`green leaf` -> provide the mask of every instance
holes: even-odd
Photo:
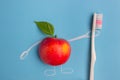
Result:
[[[54,34],[54,28],[52,24],[48,22],[43,22],[45,21],[39,22],[35,21],[36,24],[39,29],[44,33],[48,35],[49,35],[53,36]]]

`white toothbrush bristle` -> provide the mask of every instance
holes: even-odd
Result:
[[[102,22],[103,14],[96,14],[96,29],[102,29]]]

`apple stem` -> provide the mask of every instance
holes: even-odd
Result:
[[[57,38],[57,35],[53,36],[56,38]]]

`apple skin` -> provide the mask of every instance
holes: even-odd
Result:
[[[63,64],[69,59],[71,51],[71,47],[68,41],[64,39],[56,38],[52,37],[48,37],[44,39],[43,39],[39,46],[39,56],[42,61],[47,64],[53,66],[57,66]]]

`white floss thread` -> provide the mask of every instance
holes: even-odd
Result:
[[[34,47],[40,43],[42,41],[38,41],[35,43],[26,50],[22,52],[20,56],[20,60],[24,60],[24,59],[29,53],[32,49]]]
[[[71,68],[63,68],[62,64],[61,66],[61,70],[60,68],[61,73],[66,74],[71,74],[75,71]]]
[[[56,70],[55,69],[56,67],[54,65],[53,69],[46,69],[44,72],[45,75],[48,76],[55,76],[56,74]]]
[[[55,69],[56,67],[54,65],[53,69],[46,69],[44,72],[45,75],[48,76],[55,76],[56,74],[56,70]],[[75,71],[71,68],[63,68],[62,64],[60,67],[60,69],[61,73],[66,74],[71,74]]]
[[[34,47],[38,45],[41,41],[38,41],[32,45],[26,50],[22,52],[20,56],[20,60],[24,60],[24,59],[29,53],[32,49]],[[71,42],[85,38],[90,38],[91,31],[89,31],[85,34],[74,38],[67,40],[70,42]],[[55,68],[56,68],[54,65],[53,69],[46,69],[44,72],[45,75],[48,76],[55,76],[56,75],[56,71]],[[61,73],[66,74],[70,74],[74,72],[75,71],[71,68],[64,68],[64,70],[62,64],[60,69]],[[100,35],[100,31],[98,30],[96,30],[95,38],[96,37]]]
[[[32,49],[34,47],[38,45],[41,41],[37,41],[37,42],[30,46],[27,50],[23,51],[20,55],[20,60],[24,60],[24,59],[29,53]],[[67,40],[70,42],[71,42],[85,38],[90,38],[91,31],[89,31],[85,34],[74,38]],[[96,37],[100,35],[100,31],[98,30],[96,30],[95,38]]]

